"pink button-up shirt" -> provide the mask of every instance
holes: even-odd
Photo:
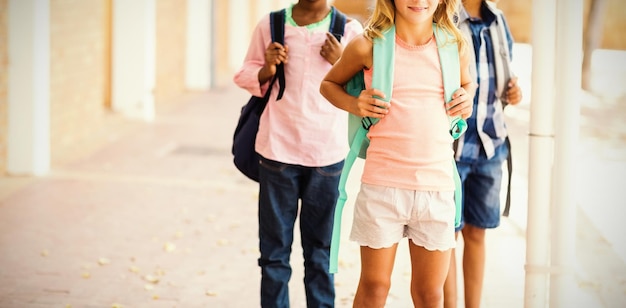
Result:
[[[278,90],[278,81],[274,86],[267,106],[261,117],[256,142],[256,151],[265,158],[286,163],[311,167],[328,166],[344,159],[348,149],[347,134],[347,113],[337,108],[327,101],[319,92],[320,83],[331,66],[319,53],[326,38],[327,29],[312,30],[305,27],[294,27],[287,23],[285,27],[285,43],[288,47],[288,61],[285,65],[285,91],[281,100],[276,101]],[[260,85],[257,74],[264,64],[264,54],[267,47],[271,42],[269,15],[267,15],[256,25],[243,66],[234,77],[234,83],[256,96],[264,96],[270,82]],[[358,21],[352,20],[346,24],[341,43],[345,46],[351,39],[362,32],[362,26]]]

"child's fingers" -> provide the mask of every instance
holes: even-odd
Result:
[[[336,45],[340,44],[336,37],[332,33],[328,32],[326,34],[327,38],[327,42],[331,44]]]
[[[374,89],[368,89],[362,91],[359,97],[359,108],[361,111],[361,116],[380,118],[384,117],[384,115],[388,113],[388,110],[391,104],[380,99],[384,97],[384,93],[378,90]]]
[[[453,99],[460,97],[467,94],[466,90],[462,87],[460,87],[453,93],[452,98]]]
[[[464,91],[458,91],[452,96],[456,96],[446,105],[447,113],[450,116],[461,116],[465,118],[469,117],[471,115],[473,107],[473,103],[468,94]]]
[[[367,95],[373,97],[375,96],[381,98],[385,98],[385,93],[377,89],[366,89],[361,92],[361,95]]]

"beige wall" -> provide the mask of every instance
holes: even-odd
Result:
[[[155,100],[157,103],[157,108],[161,105],[165,104],[174,97],[181,94],[185,91],[185,70],[186,20],[187,0],[157,0],[156,15],[157,24],[156,57],[156,77]]]
[[[104,28],[108,26],[106,6],[107,0],[50,0],[50,72],[51,158],[52,164],[69,152],[76,143],[88,138],[97,128],[97,120],[102,117],[105,111],[105,81],[108,77],[105,70],[105,59],[108,55],[107,44],[107,33]]]
[[[359,20],[363,25],[369,16],[374,5],[375,0],[335,0],[333,4],[336,8],[340,10],[349,16],[358,20]]]
[[[7,151],[6,147],[7,143],[7,133],[8,123],[7,108],[8,104],[7,97],[8,61],[7,56],[8,52],[7,48],[8,40],[8,0],[0,0],[0,174],[3,174],[6,170]]]
[[[107,115],[111,115],[110,104],[111,53],[111,10],[112,0],[50,0],[50,137],[51,159],[53,166],[74,155],[81,145],[98,135],[102,139],[103,132],[107,132]],[[157,45],[155,98],[158,106],[185,92],[184,85],[186,30],[186,0],[156,0],[156,25]],[[7,119],[8,39],[8,0],[0,0],[0,174],[6,173]]]
[[[226,31],[214,31],[214,38],[215,44],[214,48],[215,52],[215,58],[214,66],[215,78],[214,83],[219,87],[231,83],[232,77],[232,70],[229,66],[229,61],[225,60],[229,58],[228,45],[229,36]],[[220,25],[228,25],[228,19],[229,5],[228,1],[215,1],[213,16],[215,19],[214,23],[218,29]]]
[[[603,37],[600,48],[626,50],[626,1],[620,0],[606,0],[608,3],[604,24]],[[509,0],[500,0],[497,5],[504,12],[516,42],[527,43],[531,43],[532,21],[532,7],[531,3],[527,1]],[[586,27],[586,20],[590,6],[591,0],[585,0],[584,23]]]

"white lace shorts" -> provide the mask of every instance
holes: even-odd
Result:
[[[455,212],[454,191],[448,191],[441,192],[435,191],[418,191],[366,184],[362,182],[360,191],[355,202],[353,224],[349,240],[355,241],[362,246],[367,246],[374,249],[389,247],[398,242],[404,237],[408,237],[414,244],[430,250],[439,250],[444,251],[455,247],[454,224]]]

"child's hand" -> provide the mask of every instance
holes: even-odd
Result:
[[[334,64],[341,56],[343,51],[343,47],[339,41],[335,37],[332,33],[328,32],[326,34],[327,37],[324,43],[321,47],[320,51],[320,55],[325,59],[331,64]]]
[[[468,94],[465,89],[461,87],[452,95],[452,99],[446,106],[447,114],[454,117],[459,116],[465,119],[469,118],[471,116],[473,108],[473,96]]]
[[[265,52],[265,61],[264,68],[269,75],[272,76],[276,73],[276,66],[282,63],[287,63],[288,59],[287,52],[288,54],[288,47],[276,42],[272,42],[267,48]]]
[[[521,89],[518,84],[517,82],[518,78],[517,77],[513,77],[509,82],[507,86],[508,88],[505,95],[506,95],[505,99],[508,104],[515,105],[519,103],[522,99],[522,94]]]
[[[385,97],[384,93],[378,90],[374,89],[367,89],[362,91],[357,99],[357,104],[358,112],[354,114],[362,117],[383,118],[389,111],[390,103],[374,97],[374,96],[381,97]]]

